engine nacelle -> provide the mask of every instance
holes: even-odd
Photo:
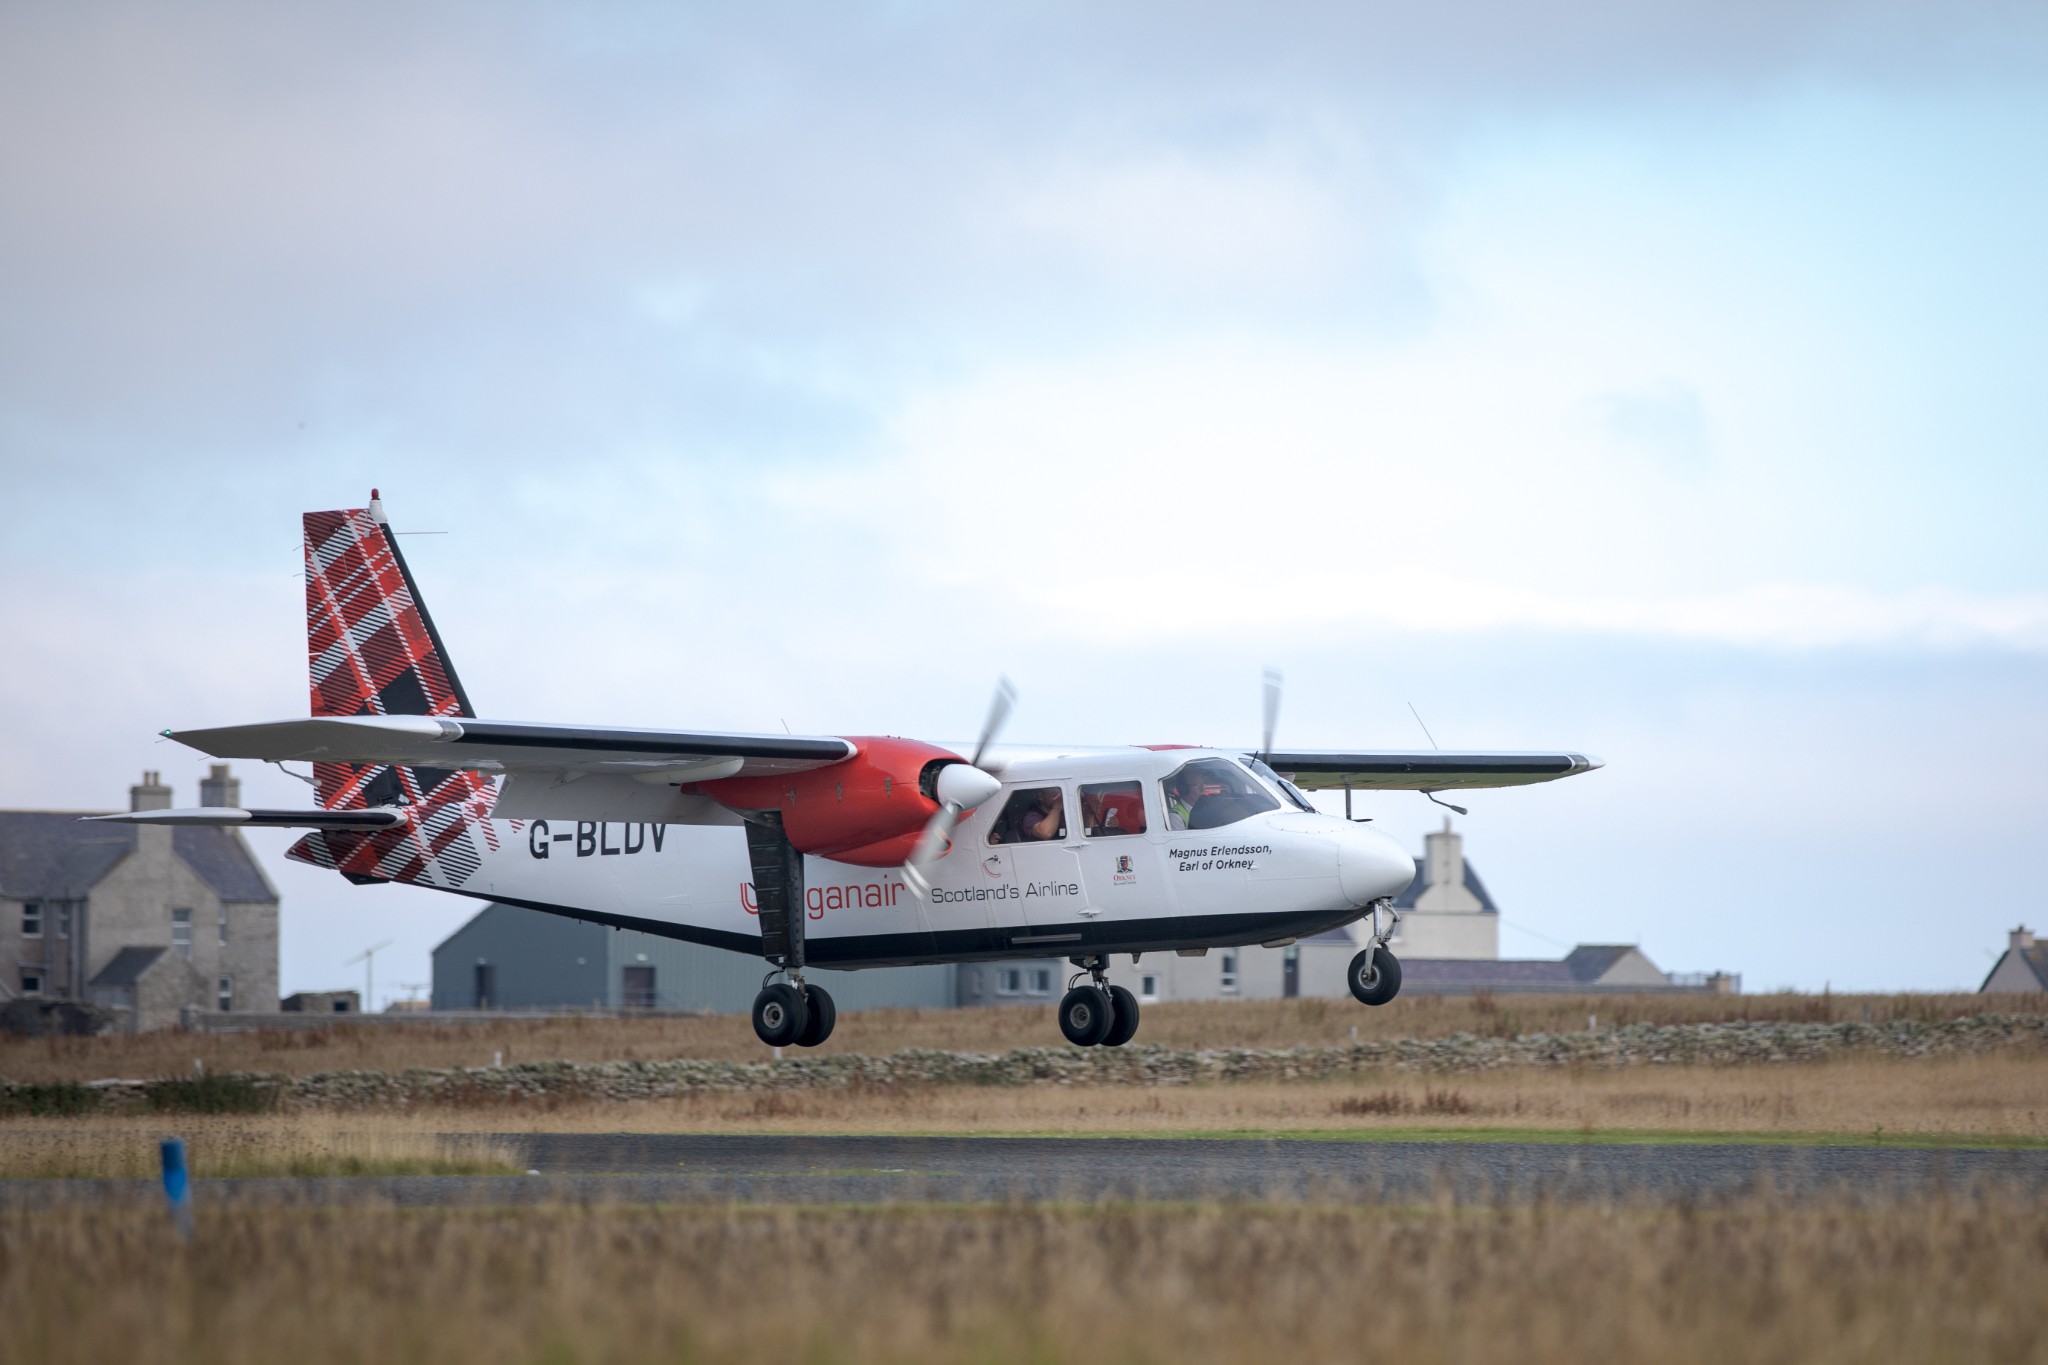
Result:
[[[848,737],[858,750],[854,757],[819,768],[788,774],[730,778],[698,784],[699,791],[731,809],[743,812],[778,811],[791,844],[801,852],[861,866],[890,867],[904,863],[939,806],[933,795],[937,773],[947,765],[966,762],[960,755],[925,742],[885,737]]]

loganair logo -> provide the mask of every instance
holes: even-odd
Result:
[[[1134,884],[1137,880],[1131,855],[1117,855],[1113,876],[1113,883],[1120,885]]]
[[[903,886],[899,881],[838,886],[807,887],[805,892],[806,918],[819,921],[827,911],[857,908],[892,908],[897,905]],[[740,883],[740,903],[746,914],[758,916],[760,912],[755,889],[751,882]]]

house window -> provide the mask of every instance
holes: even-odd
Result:
[[[193,911],[188,908],[177,908],[172,910],[171,946],[188,960],[193,956]]]
[[[20,974],[21,992],[24,996],[35,996],[41,993],[43,985],[42,974],[38,971],[23,969]]]
[[[1036,995],[1049,995],[1053,988],[1053,974],[1050,968],[1035,968],[1030,972],[1030,992]]]
[[[1156,1002],[1159,998],[1159,977],[1155,974],[1148,973],[1141,976],[1139,997],[1142,1002]]]
[[[22,933],[24,937],[41,937],[43,930],[42,905],[37,902],[25,902],[22,908]]]
[[[227,1013],[233,1009],[233,988],[232,977],[220,977],[217,984],[217,1010]]]
[[[219,909],[217,923],[218,943],[222,946],[228,945],[228,908],[224,902]]]
[[[1021,969],[1005,968],[997,971],[997,994],[1013,995],[1022,992],[1023,973]]]
[[[68,939],[71,933],[72,911],[70,904],[59,903],[55,908],[56,936],[60,939]]]
[[[1235,949],[1223,951],[1220,958],[1220,975],[1219,986],[1222,991],[1234,993],[1238,988],[1238,953]]]

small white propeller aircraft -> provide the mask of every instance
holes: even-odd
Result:
[[[367,507],[304,516],[311,718],[163,734],[218,758],[311,763],[318,809],[176,809],[97,817],[114,821],[310,829],[287,854],[361,882],[403,882],[757,955],[771,965],[753,1008],[754,1030],[766,1044],[816,1046],[833,1032],[835,1005],[807,971],[1059,954],[1078,968],[1057,1013],[1062,1033],[1077,1046],[1126,1044],[1140,1023],[1136,998],[1104,980],[1111,955],[1285,943],[1357,920],[1368,921],[1365,945],[1349,965],[1350,990],[1366,1005],[1384,1004],[1400,990],[1400,965],[1386,945],[1414,864],[1397,841],[1348,817],[1352,790],[1440,791],[1542,783],[1602,766],[1575,752],[1275,751],[1279,677],[1266,676],[1263,745],[1258,752],[1185,746],[1001,748],[996,739],[1017,698],[1006,680],[970,753],[912,739],[623,729],[480,719],[472,707],[373,492]],[[1344,790],[1346,817],[1316,811],[1302,789]]]

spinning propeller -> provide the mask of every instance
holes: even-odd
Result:
[[[904,880],[920,898],[929,898],[931,885],[925,869],[947,850],[954,829],[963,813],[990,799],[1000,791],[1000,780],[980,767],[986,753],[1016,703],[1017,695],[1012,682],[1001,677],[986,721],[969,761],[965,763],[949,763],[938,772],[933,788],[941,808],[932,816],[903,868]]]

